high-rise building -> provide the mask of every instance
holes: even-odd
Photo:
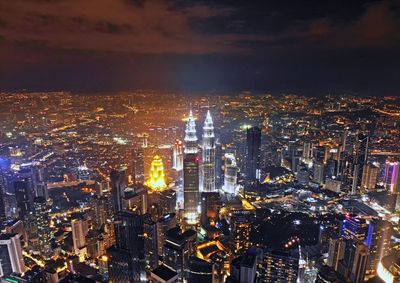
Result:
[[[157,250],[158,255],[162,257],[164,252],[165,236],[167,231],[175,227],[176,227],[177,222],[175,213],[169,213],[164,215],[158,220],[156,224],[157,230]]]
[[[139,215],[129,211],[119,211],[115,216],[115,225],[116,245],[111,247],[107,251],[110,256],[109,265],[109,279],[113,282],[143,282],[145,271],[144,236],[144,215]]]
[[[353,157],[353,180],[351,194],[353,195],[357,193],[357,189],[361,186],[362,176],[364,166],[366,165],[368,160],[369,144],[369,137],[359,133],[357,136],[354,148]]]
[[[210,263],[204,260],[200,259],[196,257],[190,257],[189,259],[187,273],[187,282],[190,283],[204,282],[208,282],[212,283],[215,282],[213,276],[213,265]]]
[[[391,161],[387,160],[385,165],[384,182],[385,187],[387,191],[393,194],[398,193],[400,193],[400,162],[398,161]]]
[[[189,116],[186,126],[185,135],[185,147],[184,151],[185,155],[184,160],[183,176],[184,196],[184,217],[189,223],[193,223],[197,222],[198,216],[199,194],[199,167],[200,159],[198,155],[197,140],[195,122],[191,110]]]
[[[3,177],[1,171],[0,172],[0,228],[1,230],[4,226],[4,223],[6,220],[5,204],[4,193],[5,195],[4,186]]]
[[[324,176],[324,164],[321,162],[315,162],[313,165],[313,180],[319,184],[321,185],[324,184],[325,179]]]
[[[148,212],[149,200],[148,188],[142,184],[138,183],[139,184],[136,184],[132,187],[126,188],[122,202],[124,210],[128,210],[133,211],[138,214],[144,214]]]
[[[374,219],[370,219],[368,225],[368,235],[365,241],[366,246],[369,250],[368,262],[367,267],[367,273],[372,274],[376,273],[378,265],[381,259],[389,254],[391,249],[391,245],[392,227],[390,222],[384,220]]]
[[[365,240],[368,234],[368,225],[365,219],[361,218],[351,215],[346,215],[345,219],[341,222],[341,236],[346,239],[350,239],[354,240],[355,239],[361,242]]]
[[[150,214],[146,214],[145,216],[144,214],[144,240],[145,262],[145,267],[148,271],[149,270],[155,269],[158,265],[158,249],[157,245],[158,245],[157,223],[152,220]]]
[[[86,245],[86,238],[88,231],[88,223],[87,219],[85,219],[83,215],[79,214],[76,214],[71,221],[71,225],[72,235],[73,245],[75,254],[80,255],[84,254],[85,253],[84,249]]]
[[[153,191],[162,191],[166,189],[167,185],[165,180],[165,176],[163,162],[160,156],[156,154],[153,158],[150,169],[149,176],[149,177],[145,184]]]
[[[378,175],[379,171],[379,167],[373,164],[369,163],[364,166],[363,171],[362,179],[361,184],[361,189],[364,190],[374,190],[376,186],[377,182]]]
[[[36,197],[33,204],[34,206],[34,219],[37,230],[37,234],[39,242],[38,243],[38,247],[41,253],[44,258],[49,258],[51,255],[51,245],[50,241],[51,237],[51,230],[49,226],[50,224],[49,211],[47,207],[47,203],[45,197]]]
[[[178,273],[179,278],[179,282],[183,282],[183,279],[190,255],[194,252],[194,245],[196,237],[196,232],[193,230],[187,230],[182,233],[182,232],[178,226],[167,231],[165,238],[164,252],[163,256],[164,264],[171,268]]]
[[[216,144],[215,153],[216,151],[215,158],[215,185],[217,190],[220,190],[223,185],[224,178],[223,161],[223,149],[221,143],[220,144],[217,140]]]
[[[183,168],[183,143],[181,140],[177,139],[173,147],[173,169],[175,169],[177,171],[181,171]]]
[[[113,209],[114,213],[116,213],[121,210],[122,210],[122,199],[124,195],[124,191],[126,187],[126,168],[120,168],[117,170],[112,170],[110,174],[111,183],[112,187],[112,191]]]
[[[253,227],[253,223],[255,216],[254,212],[246,210],[237,210],[232,213],[230,224],[231,222],[231,231],[233,234],[233,239],[234,249],[235,255],[251,247],[252,243],[250,238],[251,232],[251,228]]]
[[[21,274],[25,272],[25,265],[22,253],[22,250],[20,240],[20,236],[17,234],[1,234],[0,237],[0,277],[13,273],[17,273]]]
[[[212,226],[214,227],[217,220],[219,216],[219,212],[222,205],[220,197],[220,194],[217,192],[202,192],[201,195],[201,223],[203,227],[207,231],[207,227],[211,225]]]
[[[132,172],[133,182],[136,183],[144,183],[144,152],[142,148],[134,148],[132,151]]]
[[[236,161],[235,155],[231,153],[225,153],[224,172],[224,185],[221,189],[226,193],[235,195],[237,192],[237,181],[238,167]]]
[[[16,197],[17,207],[19,212],[19,216],[21,219],[25,219],[32,210],[32,200],[33,196],[31,193],[30,188],[30,184],[27,178],[23,180],[20,180],[14,181],[15,197]]]
[[[345,247],[345,241],[344,239],[340,237],[335,237],[337,238],[330,238],[329,241],[329,249],[328,254],[327,265],[333,269],[334,271],[338,271],[339,262],[343,259],[344,255]]]
[[[256,127],[251,127],[247,129],[246,136],[246,149],[245,154],[246,182],[253,182],[260,179],[260,159],[261,137],[261,132],[260,128],[255,126]]]
[[[288,251],[275,250],[273,251],[265,251],[262,262],[263,268],[266,270],[262,274],[261,282],[284,282],[293,283],[297,282],[298,273],[299,267],[299,258],[291,255]]]
[[[215,139],[213,121],[211,116],[210,111],[207,111],[206,119],[205,119],[203,128],[202,145],[202,154],[201,173],[200,190],[206,192],[215,192],[215,153],[216,155]]]

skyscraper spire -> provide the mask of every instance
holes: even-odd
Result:
[[[215,192],[215,139],[213,122],[210,111],[208,109],[206,116],[203,127],[202,148],[202,152],[201,181],[201,190],[205,192]]]
[[[186,124],[185,135],[184,142],[185,140],[185,147],[184,152],[185,154],[196,153],[198,152],[197,143],[198,139],[197,138],[196,127],[195,120],[192,113],[192,110],[190,110],[188,119]]]
[[[198,148],[196,130],[195,125],[195,121],[193,117],[192,111],[190,111],[188,119],[186,124],[185,135],[184,141],[185,141],[184,155],[183,168],[183,178],[184,200],[184,217],[188,223],[196,223],[198,220],[199,190],[199,163]]]

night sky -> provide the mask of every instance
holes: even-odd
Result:
[[[187,92],[216,93],[220,92],[235,93],[244,90],[259,92],[310,94],[314,95],[337,94],[382,95],[400,95],[400,1],[378,1],[326,0],[304,1],[196,1],[60,0],[0,0],[0,91],[14,91],[24,89],[31,91],[66,90],[87,92],[147,89]]]

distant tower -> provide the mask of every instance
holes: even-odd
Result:
[[[113,212],[116,213],[121,210],[122,210],[122,198],[124,194],[124,191],[126,187],[126,175],[125,168],[119,168],[121,169],[111,171],[110,176],[112,188]]]
[[[183,168],[183,143],[181,140],[177,139],[174,145],[173,150],[173,169],[175,169],[177,171],[181,171]]]
[[[246,142],[246,158],[245,156],[246,162],[245,161],[246,169],[246,182],[253,182],[260,179],[260,159],[261,137],[261,131],[259,127],[252,127],[247,129]]]
[[[159,155],[155,155],[151,164],[150,172],[149,174],[149,178],[146,183],[146,186],[150,187],[153,191],[162,191],[166,189],[167,187],[165,180],[165,175],[164,171],[163,162],[160,156]]]
[[[364,165],[366,165],[368,160],[369,141],[369,137],[362,134],[358,134],[354,150],[354,158],[353,177],[353,181],[351,193],[353,195],[357,194],[357,188],[361,187],[362,176]]]
[[[196,128],[195,121],[192,114],[191,110],[189,116],[186,126],[185,135],[184,163],[183,167],[184,202],[184,217],[190,222],[196,222],[198,217],[199,193],[199,165],[200,159],[198,155],[197,141]]]
[[[201,179],[201,191],[208,192],[216,192],[215,185],[215,155],[216,151],[214,130],[213,121],[211,116],[210,111],[207,111],[207,115],[204,124],[203,128],[202,151]]]
[[[235,155],[231,153],[226,153],[225,155],[224,174],[224,182],[223,191],[228,194],[236,194],[237,180],[238,167],[237,166]]]
[[[143,183],[144,181],[144,153],[142,148],[134,148],[132,151],[132,172],[133,182],[136,183]]]

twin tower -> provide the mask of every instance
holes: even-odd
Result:
[[[184,216],[188,222],[196,222],[198,218],[199,196],[199,192],[217,192],[215,184],[215,138],[213,121],[209,110],[204,121],[201,151],[201,158],[200,158],[195,120],[191,110],[186,125],[184,142],[185,140],[183,171],[184,201]]]

